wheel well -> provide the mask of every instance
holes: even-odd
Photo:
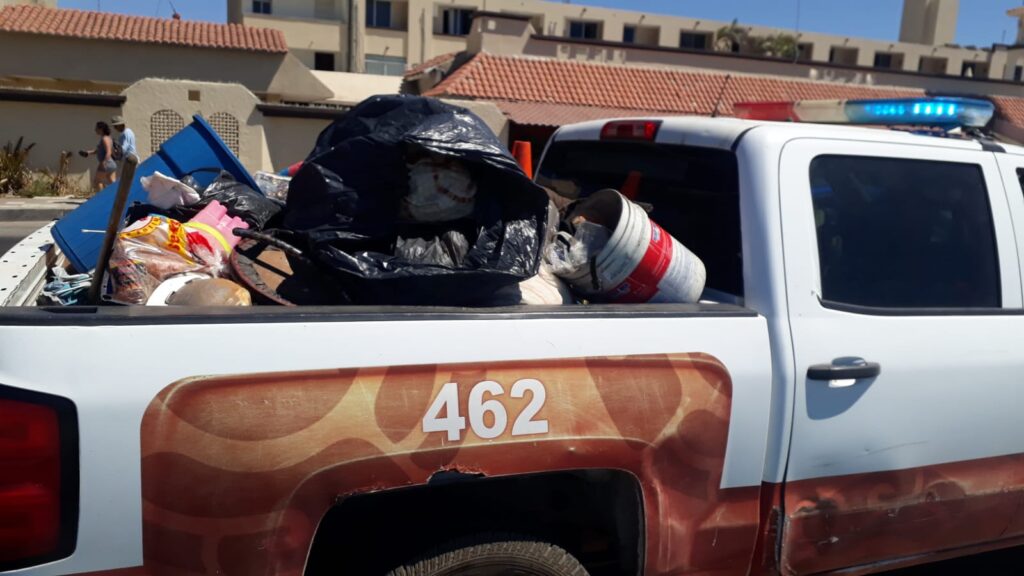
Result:
[[[333,508],[323,517],[312,545],[306,571],[307,576],[361,574],[384,574],[389,570],[455,540],[485,533],[505,533],[555,544],[575,556],[593,576],[640,574],[644,558],[642,494],[636,478],[627,472],[608,470],[586,470],[492,478],[449,472],[437,473],[427,485],[349,497]]]

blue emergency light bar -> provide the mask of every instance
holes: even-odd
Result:
[[[928,98],[924,99],[863,100],[848,101],[845,104],[845,111],[851,122],[858,124],[955,126],[979,128],[986,126],[993,117],[995,110],[991,102],[981,100],[961,98]]]
[[[946,129],[958,127],[981,128],[989,124],[995,112],[994,105],[988,101],[968,98],[946,97],[912,98],[865,100],[810,100],[790,102],[761,102],[735,104],[734,109],[739,117],[762,120],[790,121],[837,124],[884,125],[894,126],[908,125],[941,127]]]

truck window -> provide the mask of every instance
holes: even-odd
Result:
[[[841,156],[816,157],[809,168],[818,246],[823,299],[830,302],[882,308],[995,308],[1001,305],[999,268],[993,221],[983,174],[978,165],[899,159]]]
[[[738,173],[736,157],[732,152],[692,147],[628,142],[556,141],[549,146],[538,172],[537,181],[569,198],[580,198],[605,188],[617,189],[638,202],[652,205],[650,217],[700,258],[707,269],[707,288],[743,298],[743,285]]]

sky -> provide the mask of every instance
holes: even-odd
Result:
[[[799,21],[799,30],[885,40],[898,40],[902,3],[898,0],[573,0],[573,4],[601,6],[726,21],[736,18],[744,23],[795,29]],[[988,46],[998,42],[1014,43],[1016,37],[1016,21],[1004,15],[1008,9],[1024,5],[1024,0],[961,0],[956,42],[962,45]],[[170,17],[172,3],[185,19],[224,21],[226,17],[226,2],[214,0],[59,0],[60,7],[110,11],[138,15]]]

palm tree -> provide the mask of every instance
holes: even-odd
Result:
[[[792,60],[797,58],[799,48],[797,38],[790,34],[780,33],[763,37],[757,38],[754,51],[763,56]]]
[[[741,52],[749,43],[750,37],[748,28],[743,27],[738,24],[738,20],[734,19],[730,24],[721,28],[717,31],[715,44],[716,50],[726,52]]]

